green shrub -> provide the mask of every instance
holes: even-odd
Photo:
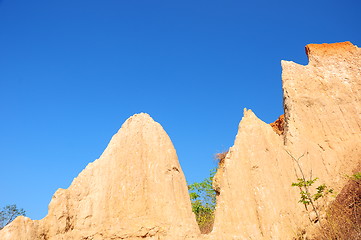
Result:
[[[210,233],[213,227],[214,217],[214,213],[216,202],[216,194],[212,187],[213,178],[216,172],[216,169],[212,169],[210,172],[210,176],[199,183],[193,183],[188,186],[190,197],[192,205],[192,210],[195,214],[197,222],[202,233]]]

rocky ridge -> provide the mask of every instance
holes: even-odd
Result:
[[[279,131],[280,120],[269,125],[258,119],[252,111],[246,109],[242,118],[235,141],[214,179],[214,186],[219,193],[214,228],[211,237],[215,239],[293,239],[307,228],[310,237],[319,220],[312,209],[306,210],[303,205],[297,202],[300,197],[298,188],[291,188],[291,184],[301,177],[300,169],[295,160],[299,159],[299,164],[307,179],[316,177],[320,179],[318,184],[324,183],[328,186],[332,186],[338,193],[345,182],[344,174],[350,174],[361,160],[361,50],[349,42],[331,44],[312,44],[305,46],[310,64],[303,66],[292,62],[282,61],[283,74],[284,116],[283,131]],[[328,201],[318,206],[318,211],[323,215]]]
[[[170,139],[161,126],[157,123],[147,114],[136,114],[125,122],[118,133],[114,135],[106,149],[99,159],[88,165],[73,181],[68,189],[59,189],[54,195],[49,205],[48,215],[44,219],[37,221],[33,221],[25,217],[19,217],[11,224],[3,229],[0,233],[0,239],[5,240],[27,240],[42,239],[46,240],[71,239],[97,240],[106,239],[188,239],[199,235],[199,230],[192,211],[185,179],[177,158],[176,152]]]
[[[348,42],[331,44],[312,44],[305,46],[310,64],[303,66],[292,62],[282,61],[282,75],[284,99],[284,116],[271,125],[264,123],[250,110],[245,109],[234,144],[228,152],[215,176],[213,186],[218,191],[214,228],[210,234],[201,236],[192,212],[185,179],[171,141],[161,126],[155,122],[146,114],[135,115],[127,120],[119,131],[112,139],[100,158],[86,167],[73,182],[68,189],[59,189],[55,194],[49,206],[49,213],[43,220],[35,221],[25,217],[20,217],[0,231],[0,238],[5,240],[14,239],[24,240],[37,239],[52,240],[65,239],[174,239],[215,239],[219,240],[248,239],[291,239],[306,231],[311,237],[319,221],[311,210],[298,203],[299,190],[290,186],[300,175],[300,168],[310,177],[318,177],[324,183],[340,191],[346,182],[342,175],[350,174],[361,160],[361,49]],[[322,217],[330,199],[325,199],[318,207]],[[295,163],[298,158],[300,167]]]

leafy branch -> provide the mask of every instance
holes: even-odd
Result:
[[[307,180],[302,168],[300,164],[300,159],[305,156],[303,155],[305,154],[302,155],[298,158],[297,159],[291,154],[286,150],[287,153],[295,162],[296,163],[300,173],[301,173],[301,177],[298,177],[297,180],[299,182],[293,182],[291,186],[298,187],[300,190],[300,199],[298,202],[302,203],[305,207],[305,208],[308,212],[308,206],[311,205],[312,209],[315,213],[317,218],[316,221],[319,221],[321,225],[321,221],[318,210],[317,210],[315,202],[319,199],[325,196],[329,193],[333,193],[333,189],[328,187],[324,184],[320,185],[316,188],[316,193],[312,194],[310,190],[310,188],[318,179],[317,177],[313,179],[312,178],[312,173],[311,171],[310,178]],[[311,221],[312,223],[312,221],[309,215],[310,222]],[[297,176],[297,172],[296,170],[296,174]]]
[[[8,205],[4,207],[3,208],[0,212],[0,230],[11,222],[18,216],[22,215],[25,216],[25,212],[21,207],[19,210],[15,204],[13,205]]]

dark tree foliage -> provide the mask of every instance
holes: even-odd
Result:
[[[5,226],[14,220],[17,216],[21,216],[21,215],[25,216],[25,212],[21,207],[19,210],[15,204],[11,205],[8,205],[4,207],[3,208],[0,212],[0,229],[4,228]]]

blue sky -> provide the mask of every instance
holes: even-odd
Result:
[[[188,182],[202,181],[216,164],[213,155],[232,146],[244,108],[250,108],[265,122],[270,123],[283,113],[280,60],[290,60],[303,64],[307,64],[304,46],[309,43],[326,43],[349,41],[360,46],[361,0],[331,1],[202,1],[180,1],[66,0],[60,1],[38,0],[0,0],[0,159],[1,163],[0,186],[0,206],[14,203],[26,210],[29,217],[39,219],[46,215],[48,203],[57,188],[67,188],[71,182],[86,165],[99,157],[112,137],[127,118],[136,113],[147,112],[162,125],[172,139]]]

